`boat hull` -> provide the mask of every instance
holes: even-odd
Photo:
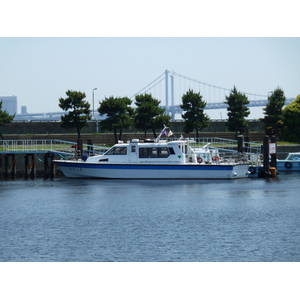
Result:
[[[277,171],[282,172],[300,172],[300,160],[277,160]]]
[[[55,161],[56,164],[66,177],[73,178],[91,178],[114,179],[235,179],[248,177],[248,165],[246,164],[225,165],[221,164],[186,164],[182,165],[178,164],[128,164],[88,163],[80,161],[67,161],[62,160],[58,161]]]

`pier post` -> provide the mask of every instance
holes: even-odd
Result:
[[[3,164],[2,160],[3,162],[2,155],[1,153],[0,155],[0,179],[2,177],[3,173],[2,162]]]
[[[9,174],[9,169],[10,165],[9,167],[8,155],[5,155],[4,160],[4,174],[5,178],[7,178]]]
[[[25,178],[29,178],[28,177],[32,178],[32,179],[36,177],[36,158],[34,154],[26,154],[25,157]]]
[[[12,156],[12,174],[11,174],[14,179],[16,176],[16,156],[14,153]]]
[[[243,149],[244,151],[243,147],[244,141],[244,137],[243,135],[239,135],[238,138],[238,151],[239,153],[243,153],[244,152]]]
[[[273,135],[271,138],[271,143],[274,144],[275,144],[275,153],[270,153],[271,159],[271,161],[270,166],[275,168],[276,170],[277,168],[277,161],[276,146],[277,146],[276,143],[276,137]]]
[[[48,156],[47,152],[44,156],[44,178],[46,179],[48,176],[49,169],[48,162]]]
[[[55,155],[54,154],[50,154],[50,161],[51,159],[50,168],[50,177],[52,180],[55,176],[55,165],[53,161],[55,159]]]
[[[88,149],[88,155],[91,156],[89,155],[93,154],[93,143],[91,139],[87,139]]]
[[[263,139],[263,160],[262,177],[270,176],[270,170],[269,172],[270,167],[269,160],[269,137],[267,136],[266,135]]]
[[[28,156],[26,153],[24,160],[25,158],[25,178],[28,178],[28,171],[30,168]]]
[[[53,161],[55,159],[55,155],[51,153],[46,153],[44,157],[44,179],[46,179],[50,177],[52,180],[55,176],[55,165]],[[50,163],[49,161],[50,159]]]
[[[16,174],[16,155],[14,154],[8,154],[6,155],[5,156],[5,177],[8,177],[10,174],[12,178],[15,178]],[[9,161],[11,157],[11,164]]]
[[[81,158],[81,157],[83,153],[83,143],[82,139],[77,139],[77,149],[75,157],[77,159]]]

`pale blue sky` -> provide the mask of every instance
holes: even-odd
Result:
[[[0,39],[0,96],[16,95],[18,99],[18,112],[22,105],[26,105],[29,113],[37,112],[60,111],[58,104],[58,99],[65,96],[65,92],[69,89],[85,92],[88,100],[92,99],[92,89],[96,86],[95,97],[95,106],[98,101],[110,96],[131,96],[144,87],[160,75],[167,69],[206,83],[230,89],[235,85],[241,92],[265,95],[279,86],[284,90],[287,97],[296,97],[300,92],[300,61],[299,57],[300,49],[300,38],[157,38],[38,38],[4,38]]]
[[[129,0],[125,1],[117,0],[112,1],[88,0],[84,2],[65,0],[52,0],[51,4],[35,0],[22,1],[18,0],[1,3],[0,34],[0,96],[18,96],[18,113],[22,105],[26,105],[29,113],[40,112],[59,111],[58,100],[69,89],[85,92],[88,100],[92,101],[92,89],[97,87],[95,94],[95,104],[109,96],[132,96],[168,69],[191,78],[213,85],[231,89],[235,85],[241,92],[265,95],[279,86],[283,89],[287,97],[296,97],[300,92],[299,79],[300,61],[299,57],[300,47],[297,0],[286,0],[284,6],[280,3],[274,3],[270,6],[268,1],[254,0],[249,5],[237,0],[213,1],[188,0],[184,1],[158,0],[147,1]],[[179,100],[182,95],[175,95]],[[218,118],[220,113],[216,112]]]

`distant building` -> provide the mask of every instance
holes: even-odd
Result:
[[[25,106],[21,106],[21,114],[27,114],[27,107]]]
[[[17,114],[17,97],[15,96],[0,96],[0,101],[2,101],[2,110],[5,110],[8,114],[12,115]]]

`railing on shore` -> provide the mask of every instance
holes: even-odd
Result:
[[[15,153],[43,153],[50,152],[57,153],[63,155],[67,155],[71,156],[75,155],[76,151],[77,143],[67,141],[57,140],[0,140],[0,153],[4,154]],[[108,148],[94,145],[83,144],[83,151],[89,153],[89,155],[97,155],[105,152]]]

